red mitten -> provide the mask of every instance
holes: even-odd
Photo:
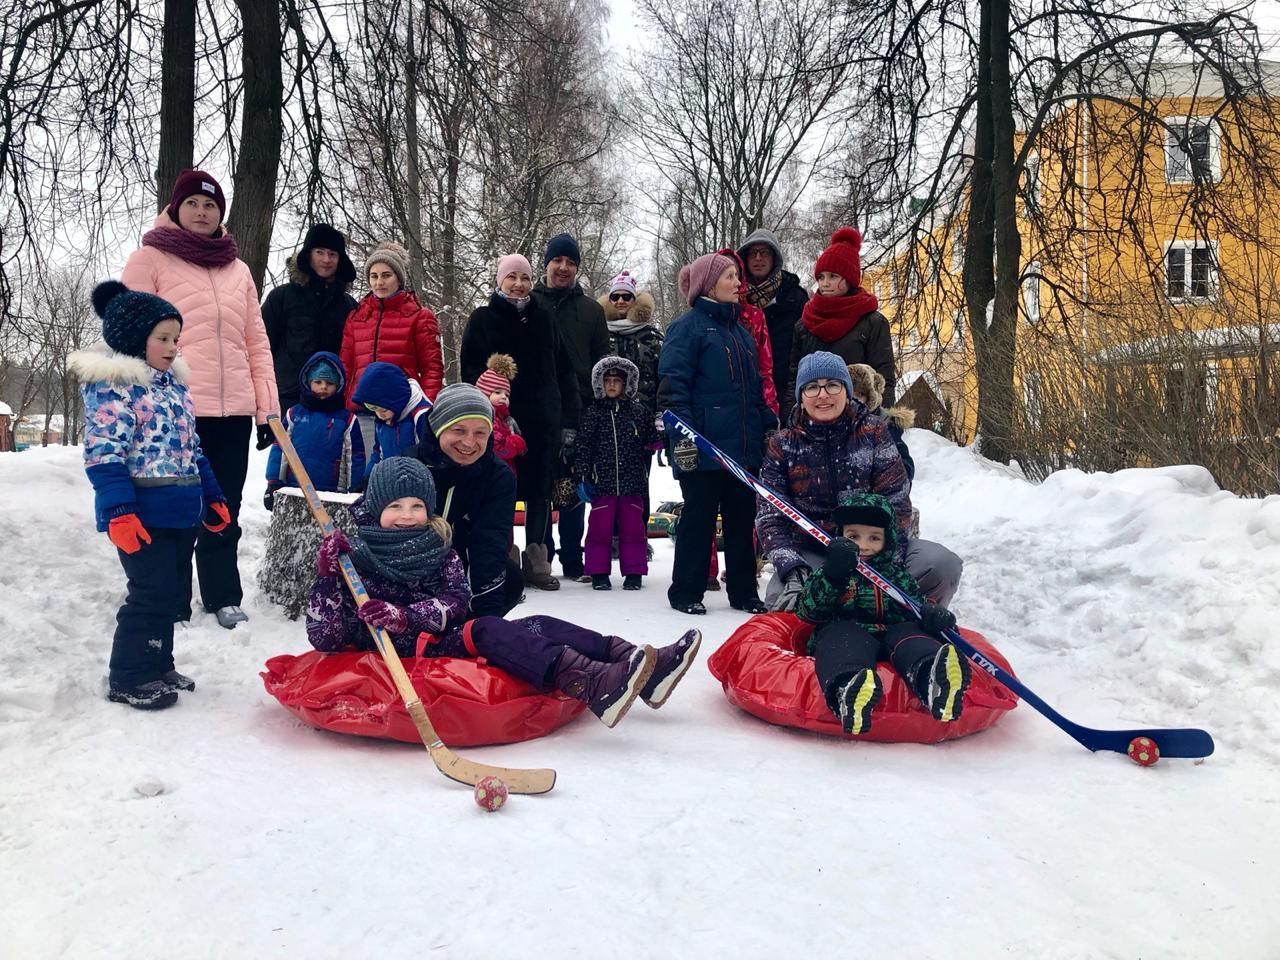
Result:
[[[392,633],[402,633],[406,631],[408,626],[408,617],[406,612],[401,606],[380,600],[368,600],[357,609],[357,616],[366,622],[385,629]]]
[[[110,519],[108,526],[108,536],[112,543],[123,552],[130,555],[138,552],[142,548],[142,543],[151,544],[151,537],[135,513],[129,513]]]
[[[210,504],[204,520],[204,527],[212,533],[222,532],[232,522],[230,512],[225,501],[215,501]],[[209,513],[214,514],[214,518],[210,519]]]
[[[318,551],[316,562],[316,570],[320,576],[331,577],[340,575],[341,567],[339,558],[340,554],[350,552],[351,546],[344,534],[337,529],[323,539]]]

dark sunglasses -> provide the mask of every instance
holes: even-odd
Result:
[[[609,297],[610,301],[615,302],[621,302],[631,301],[634,299],[634,295],[628,292],[616,292],[610,294]]]

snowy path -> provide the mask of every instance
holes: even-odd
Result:
[[[124,581],[107,540],[91,531],[91,498],[76,449],[0,456],[0,955],[17,960],[53,958],[447,956],[787,957],[804,955],[1088,958],[1277,957],[1280,793],[1280,651],[1273,634],[1280,605],[1280,496],[1253,502],[1219,492],[1197,467],[1095,476],[1066,472],[1037,487],[919,430],[911,432],[924,534],[954,547],[967,561],[956,613],[994,640],[1029,685],[1073,720],[1096,726],[1181,725],[1209,728],[1219,749],[1206,763],[1169,762],[1144,770],[1115,755],[1090,755],[1025,705],[987,732],[944,746],[849,744],[769,726],[731,708],[701,662],[660,713],[637,706],[613,732],[586,717],[541,742],[473,751],[486,762],[557,767],[560,783],[546,798],[515,798],[501,815],[483,815],[464,790],[438,776],[422,748],[322,734],[302,726],[265,694],[257,673],[269,655],[306,649],[301,628],[262,604],[253,582],[267,516],[260,506],[262,454],[251,467],[242,553],[251,623],[228,633],[202,615],[176,639],[179,668],[198,678],[199,690],[159,716],[140,715],[103,700],[106,653]],[[533,593],[517,612],[552,612],[638,640],[666,643],[692,624],[664,604],[671,545],[658,540],[654,574],[638,596],[567,583],[558,594]],[[721,593],[709,595],[703,659],[741,622]],[[135,789],[151,781],[164,787],[154,798]],[[664,470],[654,492],[675,488]]]

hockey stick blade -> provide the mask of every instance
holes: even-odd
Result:
[[[438,770],[449,779],[472,787],[487,775],[501,778],[510,793],[534,795],[550,792],[556,781],[556,771],[548,768],[529,769],[497,767],[469,760],[453,752],[440,740],[408,676],[389,636],[383,628],[366,624],[411,719]],[[268,422],[316,521],[326,536],[336,529],[305,470],[280,419],[275,415],[268,417]],[[349,555],[340,553],[340,565],[344,579],[358,607],[370,599]]]
[[[1028,703],[1083,746],[1092,751],[1105,750],[1127,754],[1131,739],[1146,736],[1155,742],[1162,757],[1181,758],[1204,758],[1214,752],[1214,740],[1206,731],[1194,728],[1099,730],[1083,726],[1065,718],[1017,679],[985,657],[956,631],[946,631],[946,638],[979,667],[1016,695]],[[829,535],[782,497],[736,463],[674,413],[668,410],[663,413],[664,423],[677,434],[694,442],[700,450],[749,487],[776,509],[824,546],[831,540]],[[918,606],[860,559],[857,570],[904,608],[918,616]]]

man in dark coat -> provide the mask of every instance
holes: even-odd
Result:
[[[791,352],[794,330],[808,297],[797,275],[783,269],[783,253],[774,232],[761,228],[750,234],[739,249],[739,255],[747,267],[747,300],[764,311],[768,327],[773,366],[772,374],[780,407],[780,420],[786,424],[794,400],[787,383],[792,363]]]
[[[579,409],[585,409],[593,399],[591,372],[594,365],[609,349],[609,335],[602,308],[596,301],[586,295],[578,281],[578,269],[581,258],[578,242],[569,234],[562,233],[549,240],[544,257],[545,277],[533,289],[533,300],[550,313],[577,379]],[[561,507],[558,527],[560,538],[560,557],[564,576],[577,580],[584,575],[582,545],[586,509],[581,502]],[[570,475],[569,466],[573,463],[574,426],[562,436],[561,455],[563,477]],[[548,556],[554,552],[554,544],[548,543]]]
[[[281,410],[285,411],[300,401],[299,375],[305,362],[319,351],[339,354],[346,317],[357,305],[349,290],[358,273],[347,255],[343,235],[329,224],[317,223],[308,230],[302,248],[286,262],[290,281],[273,289],[263,301],[261,310],[272,353]]]
[[[492,422],[492,406],[478,389],[468,384],[452,384],[442,389],[428,418],[430,425],[415,450],[408,451],[428,467],[435,484],[437,502],[431,506],[432,516],[443,516],[453,528],[452,545],[465,565],[471,588],[471,616],[504,616],[521,599],[523,584],[520,569],[507,554],[516,498],[516,481],[510,469],[493,454],[491,431],[481,443],[465,439],[460,443],[440,436],[447,428],[470,420]]]

